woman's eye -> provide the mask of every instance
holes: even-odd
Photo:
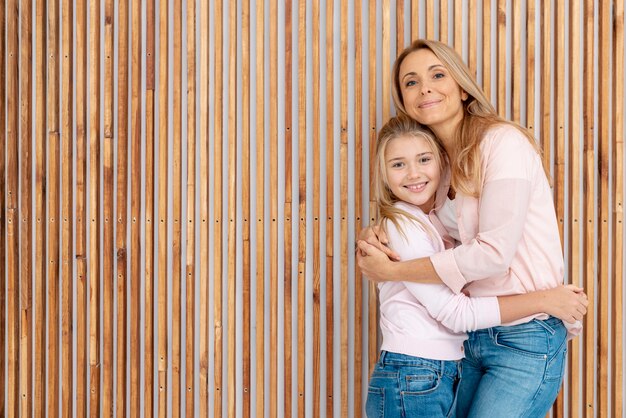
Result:
[[[445,77],[445,74],[443,73],[436,73],[433,78],[438,79]]]
[[[416,83],[416,82],[412,80],[410,81],[409,81],[404,85],[407,87],[411,87],[417,84]]]

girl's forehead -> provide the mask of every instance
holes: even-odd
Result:
[[[386,154],[393,152],[394,154],[401,153],[412,153],[418,151],[421,153],[426,152],[434,152],[431,142],[426,136],[419,133],[411,134],[406,134],[398,135],[390,140],[386,148]]]

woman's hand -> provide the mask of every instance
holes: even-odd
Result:
[[[399,255],[387,247],[388,239],[385,232],[383,228],[378,225],[370,227],[367,227],[361,230],[357,239],[357,241],[364,241],[371,245],[375,247],[384,253],[392,260],[399,261],[400,259]],[[359,249],[357,245],[357,250]],[[360,255],[365,255],[364,253]]]
[[[379,247],[372,245],[365,241],[357,240],[356,262],[363,275],[374,282],[387,281],[394,279],[391,273],[394,262],[389,259],[388,255],[379,249]]]
[[[582,288],[572,285],[562,285],[555,288],[542,291],[544,300],[545,312],[566,322],[571,323],[581,320],[587,311],[588,299]]]

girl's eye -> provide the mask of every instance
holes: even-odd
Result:
[[[404,165],[404,163],[400,162],[395,162],[397,163],[393,163],[391,167],[394,168],[402,168]]]
[[[430,162],[431,160],[432,162],[432,157],[423,157],[419,159],[420,164],[426,164]]]

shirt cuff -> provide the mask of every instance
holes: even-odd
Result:
[[[449,249],[445,251],[436,253],[430,256],[431,262],[435,270],[442,281],[446,285],[456,294],[460,293],[462,288],[468,283],[458,268],[454,255],[453,249]]]

